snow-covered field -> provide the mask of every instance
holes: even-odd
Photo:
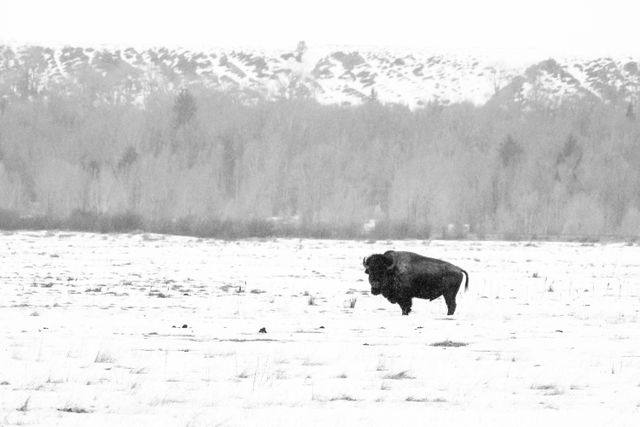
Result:
[[[0,234],[0,425],[161,425],[184,426],[235,425],[388,425],[402,423],[413,425],[638,425],[640,418],[640,246],[617,244],[410,241],[374,242],[303,240],[294,239],[226,241],[155,235],[107,235],[58,232],[24,232]],[[470,291],[459,293],[457,315],[447,318],[444,300],[414,300],[413,313],[402,317],[399,307],[371,294],[361,264],[363,256],[392,249],[412,251],[453,262],[470,272]]]

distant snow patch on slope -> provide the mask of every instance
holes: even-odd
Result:
[[[445,54],[404,49],[388,49],[364,47],[326,46],[287,51],[268,51],[252,49],[205,49],[201,50],[127,47],[109,48],[73,47],[0,46],[0,72],[9,76],[29,70],[40,92],[53,84],[81,84],[87,72],[93,72],[110,80],[127,92],[126,96],[142,106],[145,97],[155,88],[164,87],[173,90],[195,84],[221,91],[231,91],[247,100],[265,99],[270,100],[298,97],[312,98],[323,104],[357,105],[374,99],[380,102],[406,105],[411,108],[418,108],[429,103],[447,104],[467,102],[480,106],[490,101],[525,103],[543,103],[550,106],[556,106],[569,99],[594,96],[607,102],[637,99],[640,93],[640,74],[637,61],[632,58],[558,58],[532,62],[516,56],[508,61],[480,52]]]

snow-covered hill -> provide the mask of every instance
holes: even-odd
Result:
[[[487,58],[456,55],[432,55],[418,52],[343,48],[308,48],[302,44],[291,51],[224,50],[196,51],[181,49],[153,48],[98,49],[74,47],[0,46],[0,92],[0,96],[14,93],[31,95],[45,92],[57,85],[83,85],[94,88],[104,86],[120,89],[122,99],[140,100],[155,87],[177,88],[197,84],[225,91],[232,91],[248,100],[286,98],[300,96],[312,97],[324,104],[356,105],[373,98],[385,103],[398,103],[414,108],[433,102],[444,104],[469,102],[480,105],[492,100],[503,102],[541,102],[555,105],[569,98],[596,97],[608,102],[637,101],[640,90],[640,73],[637,60],[631,58],[551,59],[515,66]]]

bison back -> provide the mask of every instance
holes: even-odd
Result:
[[[452,286],[458,286],[462,283],[463,275],[462,270],[458,267],[448,262],[442,260],[426,257],[410,252],[393,252],[393,256],[397,262],[397,273],[401,282],[410,287],[412,296],[414,297],[432,300],[441,296],[447,291],[447,287]]]

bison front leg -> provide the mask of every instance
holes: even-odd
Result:
[[[411,311],[412,303],[412,299],[404,299],[398,302],[402,310],[402,315],[408,315]]]

